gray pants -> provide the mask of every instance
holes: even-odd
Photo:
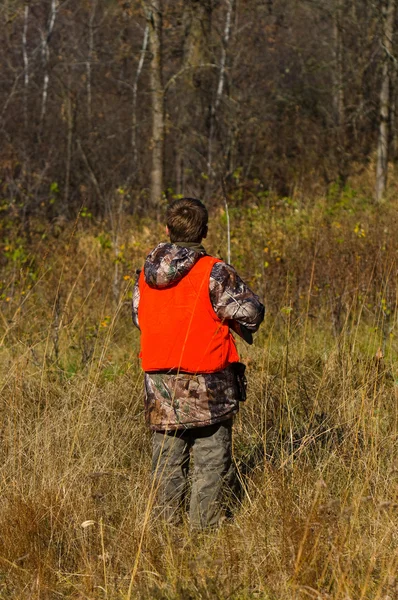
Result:
[[[157,508],[167,521],[176,520],[178,510],[184,498],[189,470],[190,453],[191,449],[194,463],[189,511],[191,527],[195,529],[201,529],[217,526],[222,513],[222,502],[225,491],[232,488],[235,480],[235,472],[232,457],[232,419],[209,426],[169,432],[153,432],[153,461],[152,466],[157,492]]]

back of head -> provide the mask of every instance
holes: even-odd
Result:
[[[207,235],[208,212],[205,206],[200,200],[192,198],[182,198],[171,203],[167,209],[166,218],[167,225],[171,242],[199,242]]]

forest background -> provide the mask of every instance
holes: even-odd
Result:
[[[183,1],[49,0],[3,0],[0,9],[0,127],[2,143],[0,147],[0,598],[180,599],[289,600],[293,598],[395,600],[398,596],[398,494],[397,247],[397,133],[396,0],[191,0]],[[132,329],[130,309],[134,273],[150,249],[164,237],[163,217],[168,202],[185,195],[202,198],[210,210],[209,252],[230,260],[267,305],[267,318],[252,347],[239,344],[250,377],[249,394],[235,425],[234,453],[241,487],[233,515],[216,533],[191,536],[187,522],[175,531],[151,519],[150,436],[143,421],[143,382],[138,358],[139,334]]]

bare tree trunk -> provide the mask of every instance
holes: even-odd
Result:
[[[206,163],[199,165],[201,156],[206,160],[206,147],[208,136],[208,107],[211,101],[212,73],[209,69],[211,64],[211,31],[213,4],[213,0],[187,0],[184,4],[183,20],[184,24],[184,37],[182,74],[182,84],[178,100],[184,108],[179,112],[177,126],[179,133],[179,137],[176,148],[177,183],[176,188],[178,194],[185,193],[184,173],[188,174],[189,194],[200,195],[204,180],[197,178],[197,171],[204,172],[206,168]]]
[[[152,160],[150,194],[150,202],[152,207],[158,206],[162,196],[163,188],[164,137],[164,94],[162,64],[162,0],[148,0],[146,3],[146,14],[149,31],[149,37],[151,56],[150,80],[151,84],[152,108]]]
[[[398,144],[396,123],[397,119],[397,83],[398,79],[397,74],[397,69],[393,68],[391,75],[391,83],[390,87],[391,91],[390,116],[390,124],[391,128],[390,137],[390,144],[389,153],[391,160],[396,161],[397,159]]]
[[[28,30],[29,10],[29,6],[30,5],[26,4],[24,12],[24,21],[22,41],[23,51],[24,73],[24,120],[25,128],[28,129],[28,97],[29,75],[29,59],[27,47],[27,34]]]
[[[68,85],[66,93],[66,109],[67,131],[67,142],[66,161],[65,174],[64,197],[64,203],[63,208],[65,212],[67,212],[69,203],[70,179],[72,151],[73,134],[74,122],[74,113],[72,101],[72,89],[71,91],[72,82],[71,73],[69,68],[68,79]]]
[[[227,0],[227,9],[222,48],[219,73],[219,77],[215,100],[211,108],[210,121],[210,129],[208,143],[208,157],[207,161],[208,169],[208,176],[212,175],[214,172],[212,164],[212,159],[213,141],[216,116],[223,92],[225,76],[227,49],[230,35],[232,14],[235,0]]]
[[[93,0],[89,20],[89,46],[88,59],[86,64],[87,84],[87,114],[89,127],[91,128],[92,114],[92,101],[91,78],[91,65],[93,53],[94,45],[94,36],[93,27],[97,5],[97,0]]]
[[[40,121],[40,128],[42,127],[44,119],[46,112],[46,108],[48,91],[49,79],[48,67],[49,55],[49,42],[51,37],[55,22],[56,14],[58,6],[57,0],[51,0],[51,5],[50,14],[47,31],[43,34],[42,32],[42,55],[44,76],[43,80],[42,103]]]
[[[390,117],[390,67],[392,51],[396,5],[396,0],[388,0],[387,12],[385,17],[384,26],[383,46],[385,51],[384,55],[382,77],[382,83],[380,93],[380,114],[379,135],[377,153],[376,188],[375,191],[375,201],[380,202],[384,197],[387,183]]]
[[[336,0],[333,18],[334,57],[334,99],[335,119],[338,127],[342,126],[344,122],[344,101],[343,78],[343,58],[341,32],[341,21],[342,13],[341,0]]]
[[[346,149],[346,139],[344,85],[344,57],[343,53],[344,47],[343,40],[344,0],[334,0],[332,17],[333,21],[333,56],[334,60],[333,71],[333,98],[334,112],[333,116],[334,128],[334,140],[335,154],[337,162],[339,184],[341,188],[344,186],[348,175],[348,159]]]
[[[212,2],[208,0],[188,0],[184,5],[184,17],[186,29],[184,43],[184,68],[192,67],[189,71],[189,76],[192,83],[198,73],[196,68],[204,65],[209,62],[209,52],[212,10]]]
[[[137,169],[138,161],[138,154],[136,138],[137,136],[137,102],[138,82],[143,66],[148,43],[149,33],[149,27],[147,23],[144,33],[144,36],[141,50],[140,57],[137,68],[136,74],[133,85],[133,95],[132,118],[132,126],[131,141],[133,156],[134,168]]]

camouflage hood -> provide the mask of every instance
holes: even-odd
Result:
[[[161,243],[147,256],[144,267],[145,281],[150,287],[160,289],[169,287],[175,284],[185,276],[202,256],[206,255],[205,249],[200,244],[192,244],[183,245],[177,242],[176,244],[172,243]]]

